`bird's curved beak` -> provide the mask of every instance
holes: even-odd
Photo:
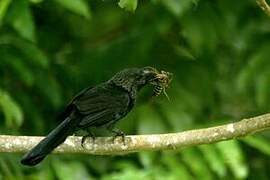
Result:
[[[151,84],[151,82],[153,82],[156,78],[156,77],[159,73],[155,68],[151,67],[144,67],[143,70],[143,76],[144,76],[146,81]]]
[[[149,67],[144,67],[143,69],[143,73],[146,75],[149,74],[158,74],[159,73],[158,70],[152,67],[148,66]]]

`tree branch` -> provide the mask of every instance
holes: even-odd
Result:
[[[267,0],[256,0],[258,5],[259,5],[264,12],[270,17],[270,7],[266,1]]]
[[[270,113],[248,119],[244,119],[238,122],[214,127],[194,130],[191,130],[178,133],[161,134],[151,135],[143,135],[127,136],[124,144],[121,137],[117,138],[113,142],[111,137],[98,137],[93,144],[89,138],[85,142],[85,147],[81,148],[81,137],[72,136],[67,138],[67,139],[64,143],[54,150],[55,153],[83,153],[99,155],[113,155],[131,153],[131,152],[160,150],[171,149],[177,149],[196,145],[213,143],[245,136],[270,128]],[[0,138],[0,152],[25,152],[29,150],[39,142],[44,137],[16,136],[1,135]]]

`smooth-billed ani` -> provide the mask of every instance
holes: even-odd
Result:
[[[54,149],[62,143],[63,143],[68,136],[74,134],[79,129],[85,129],[89,127],[97,127],[104,126],[112,131],[115,123],[126,115],[134,106],[138,91],[144,86],[156,78],[157,72],[154,68],[148,67],[136,68],[125,69],[119,72],[109,80],[94,87],[85,89],[75,96],[71,102],[67,106],[64,112],[61,116],[64,120],[31,150],[22,157],[21,164],[26,165],[33,166],[39,163]],[[115,131],[119,135],[123,135],[121,131]]]

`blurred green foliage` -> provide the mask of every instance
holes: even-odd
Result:
[[[161,96],[152,101],[149,97],[152,88],[147,88],[141,93],[136,108],[118,125],[129,134],[142,134],[174,132],[221,124],[264,113],[270,110],[270,20],[256,4],[254,0],[243,1],[223,0],[207,1],[189,0],[156,0],[148,1],[126,0],[115,1],[57,0],[17,0],[0,0],[0,134],[33,135],[44,135],[59,123],[55,119],[72,96],[85,87],[92,86],[108,79],[116,72],[127,67],[140,67],[148,65],[174,73],[173,83],[168,91],[171,101]],[[179,150],[159,152],[145,152],[119,157],[108,157],[80,155],[51,155],[39,167],[29,168],[19,165],[20,155],[0,154],[0,179],[118,179],[172,179],[269,179],[270,153],[270,135],[269,131],[251,137],[214,144]]]

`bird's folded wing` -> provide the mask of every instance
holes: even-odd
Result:
[[[80,123],[79,122],[79,126],[97,126],[105,124],[118,118],[122,116],[126,111],[128,107],[128,105],[130,101],[129,97],[127,93],[114,93],[108,92],[93,89],[89,91],[80,96],[79,98],[74,100],[73,104],[75,104],[80,114],[84,116]]]

